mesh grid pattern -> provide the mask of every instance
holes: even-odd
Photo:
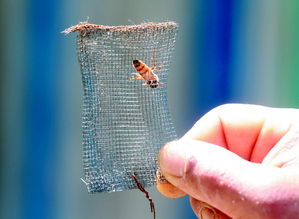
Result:
[[[89,192],[109,192],[137,188],[131,176],[132,173],[136,173],[141,183],[146,187],[155,184],[155,176],[157,168],[157,156],[161,146],[170,141],[176,139],[176,135],[168,107],[167,94],[167,76],[170,66],[171,59],[174,49],[177,32],[177,24],[170,22],[164,23],[152,23],[129,26],[111,27],[82,23],[66,31],[79,31],[77,39],[77,47],[82,76],[84,93],[83,98],[83,159],[86,184]],[[152,58],[155,50],[157,65],[162,65],[162,69],[156,73],[163,84],[156,88],[150,88],[144,85],[144,81],[130,79],[134,76],[129,73],[137,72],[132,65],[132,59],[141,60],[150,67],[154,64]]]

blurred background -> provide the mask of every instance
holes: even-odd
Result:
[[[146,21],[174,21],[180,24],[177,46],[168,82],[170,108],[178,135],[182,136],[203,114],[219,104],[234,102],[259,104],[277,107],[299,107],[299,0],[238,0],[150,0],[87,0],[83,1],[75,0],[0,0],[0,28],[1,109],[0,188],[0,218],[19,219],[32,219],[37,218],[48,219],[99,219],[152,218],[148,203],[143,194],[138,191],[129,191],[110,194],[88,194],[84,185],[80,179],[83,175],[81,156],[81,118],[82,90],[80,70],[76,55],[75,34],[66,35],[59,33],[64,29],[81,21],[107,25],[117,25],[136,24]],[[188,197],[175,200],[165,198],[156,192],[155,188],[151,188],[150,192],[156,204],[157,219],[195,218],[189,205]]]

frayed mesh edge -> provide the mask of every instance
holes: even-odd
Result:
[[[160,167],[158,166],[156,173],[156,184],[169,184],[169,183],[168,181],[162,173]]]
[[[91,24],[87,22],[81,22],[76,25],[70,27],[61,32],[67,34],[74,32],[79,31],[82,33],[88,32],[96,30],[102,30],[114,32],[124,32],[133,30],[138,29],[150,29],[160,27],[174,28],[178,27],[178,24],[174,22],[170,22],[154,23],[155,22],[144,23],[137,25],[117,26],[107,26],[103,25]]]

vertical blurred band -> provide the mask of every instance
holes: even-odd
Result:
[[[22,171],[23,176],[22,191],[22,207],[21,212],[23,218],[40,218],[47,219],[53,217],[55,207],[54,196],[55,181],[52,176],[55,175],[55,156],[58,136],[57,127],[58,122],[57,119],[57,106],[59,95],[57,84],[59,80],[59,44],[60,30],[58,29],[60,2],[57,0],[47,0],[43,1],[35,0],[27,0],[26,35],[25,33],[26,43],[26,62],[24,88],[24,94],[23,129],[24,149]]]

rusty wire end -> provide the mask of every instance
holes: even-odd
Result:
[[[155,207],[154,203],[152,199],[149,195],[149,192],[145,190],[145,189],[142,185],[137,178],[137,177],[136,173],[132,173],[134,174],[131,174],[131,176],[135,182],[137,186],[137,187],[140,191],[144,193],[150,204],[150,207],[151,211],[154,215],[154,219],[156,218],[156,214]]]

